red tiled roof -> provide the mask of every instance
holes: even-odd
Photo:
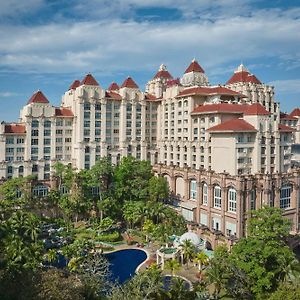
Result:
[[[118,90],[119,90],[119,87],[117,83],[116,82],[112,82],[108,88],[109,91]]]
[[[55,108],[55,116],[60,117],[72,117],[74,116],[71,110],[66,108]]]
[[[170,87],[176,85],[180,85],[180,81],[179,78],[175,78],[177,79],[172,79],[167,81],[166,83],[168,87]]]
[[[4,132],[8,134],[25,134],[26,132],[25,125],[21,124],[5,124]]]
[[[240,71],[242,72],[237,72],[233,74],[231,78],[228,80],[226,84],[232,84],[238,82],[248,82],[252,83],[261,84],[260,80],[258,80],[256,76],[246,71]]]
[[[278,130],[281,132],[292,132],[296,130],[286,125],[282,124],[278,124]]]
[[[225,122],[212,127],[207,130],[210,132],[256,132],[257,130],[250,124],[244,120],[242,119],[237,119],[232,119]]]
[[[244,113],[244,115],[270,115],[271,113],[265,109],[265,107],[261,105],[261,104],[257,102],[258,103],[254,103],[248,106]]]
[[[112,98],[116,100],[122,100],[122,99],[121,95],[115,92],[111,91],[106,91],[105,96],[109,98]]]
[[[159,99],[155,97],[157,96],[147,93],[145,95],[145,99],[148,100],[156,100]]]
[[[134,88],[138,89],[138,86],[131,77],[129,77],[126,79],[125,80],[121,86],[121,88],[127,87],[128,88]]]
[[[41,91],[37,91],[37,92],[33,94],[31,98],[29,99],[27,104],[36,103],[49,103],[48,99],[45,96]]]
[[[293,120],[297,121],[299,119],[295,117],[290,115],[285,114],[284,116],[280,116],[280,120]]]
[[[290,114],[290,116],[297,117],[295,116],[299,117],[298,116],[300,117],[300,109],[299,108],[295,108]]]
[[[191,72],[198,72],[205,73],[205,71],[203,69],[196,60],[193,60],[186,70],[185,69],[185,74]]]
[[[99,86],[99,84],[96,80],[92,75],[93,74],[87,74],[81,82],[80,85],[86,85]]]
[[[80,80],[74,80],[74,81],[71,85],[68,90],[72,90],[75,89],[80,86]]]
[[[204,96],[213,95],[225,95],[234,96],[247,97],[242,94],[224,87],[194,87],[192,88],[188,88],[180,92],[177,96],[178,97],[182,96],[195,95],[206,95]]]
[[[166,70],[159,70],[154,77],[154,79],[159,78],[172,79],[172,75]]]
[[[203,113],[235,113],[240,114],[244,112],[248,105],[246,104],[237,104],[223,103],[220,103],[216,104],[209,104],[201,105],[195,108],[192,112],[192,114]]]

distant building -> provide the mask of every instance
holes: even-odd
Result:
[[[39,180],[49,180],[56,161],[72,165],[78,169],[89,169],[100,157],[108,156],[116,165],[122,157],[131,155],[139,159],[151,161],[155,172],[167,179],[179,210],[187,220],[201,225],[215,235],[221,233],[228,238],[244,236],[245,232],[246,211],[266,205],[275,206],[285,209],[285,215],[293,221],[293,232],[299,231],[300,183],[300,172],[296,165],[297,155],[291,149],[299,149],[294,144],[300,144],[300,109],[296,108],[291,114],[281,114],[279,105],[274,98],[274,88],[263,83],[241,64],[225,85],[211,86],[204,70],[194,59],[180,79],[173,78],[163,64],[146,86],[146,91],[142,92],[132,78],[128,77],[121,86],[113,82],[107,90],[102,88],[90,73],[81,81],[75,80],[63,96],[60,108],[52,106],[41,90],[35,93],[21,111],[18,123],[1,123],[0,132],[0,177],[7,178],[36,174]],[[295,158],[292,162],[292,154]]]

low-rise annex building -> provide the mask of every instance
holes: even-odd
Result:
[[[8,178],[35,174],[39,180],[50,180],[54,164],[58,161],[73,165],[76,169],[91,168],[100,157],[108,156],[115,165],[122,157],[131,155],[139,159],[151,161],[154,171],[168,180],[176,205],[186,219],[206,227],[212,232],[219,232],[228,237],[240,237],[244,235],[248,210],[258,208],[265,204],[284,208],[286,216],[293,221],[293,232],[299,231],[300,171],[291,164],[291,146],[300,142],[300,111],[298,107],[290,114],[281,114],[279,103],[274,100],[274,88],[263,83],[241,64],[225,85],[210,85],[204,70],[197,61],[193,60],[181,78],[174,78],[163,64],[146,86],[146,91],[142,92],[131,77],[126,78],[120,86],[115,82],[110,85],[108,89],[104,89],[90,73],[81,80],[75,80],[63,96],[60,107],[53,107],[41,91],[35,92],[21,111],[18,123],[0,123],[0,177]]]

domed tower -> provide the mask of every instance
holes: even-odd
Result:
[[[247,68],[242,64],[240,64],[226,84],[228,88],[241,93],[247,96],[247,102],[254,103],[258,102],[264,106],[269,112],[279,114],[279,103],[276,103],[274,97],[274,87],[263,83],[253,74],[251,74]]]
[[[189,65],[180,81],[180,83],[184,86],[208,86],[209,84],[208,79],[206,75],[204,70],[195,59],[193,59],[190,65]]]
[[[157,98],[161,98],[163,95],[163,93],[166,89],[166,85],[167,81],[172,79],[173,78],[171,74],[168,71],[165,65],[163,64],[161,64],[158,71],[155,75],[152,80],[148,81],[147,85],[146,86],[146,91],[147,93],[155,95]]]

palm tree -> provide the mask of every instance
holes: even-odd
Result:
[[[165,264],[165,268],[171,271],[172,276],[174,276],[176,271],[179,270],[180,266],[179,262],[178,261],[174,259],[169,259],[171,260],[167,260],[167,262]]]
[[[290,282],[291,283],[296,282],[300,277],[300,265],[299,261],[295,258],[294,259],[288,262],[284,265],[284,269],[282,271],[283,282],[286,283]]]
[[[218,297],[218,295],[219,295],[224,282],[224,276],[222,267],[220,267],[220,265],[214,262],[213,262],[208,269],[207,269],[205,274],[208,280],[208,283],[213,284],[215,290],[214,291],[214,295]]]
[[[188,269],[188,264],[189,260],[191,260],[195,254],[195,247],[191,241],[192,240],[186,239],[188,240],[184,240],[181,246],[182,247],[183,255],[186,261],[187,267]]]
[[[202,268],[204,265],[208,265],[209,259],[209,257],[202,251],[199,253],[198,253],[194,259],[194,262],[198,264],[199,270],[199,274],[203,273],[202,272]]]

